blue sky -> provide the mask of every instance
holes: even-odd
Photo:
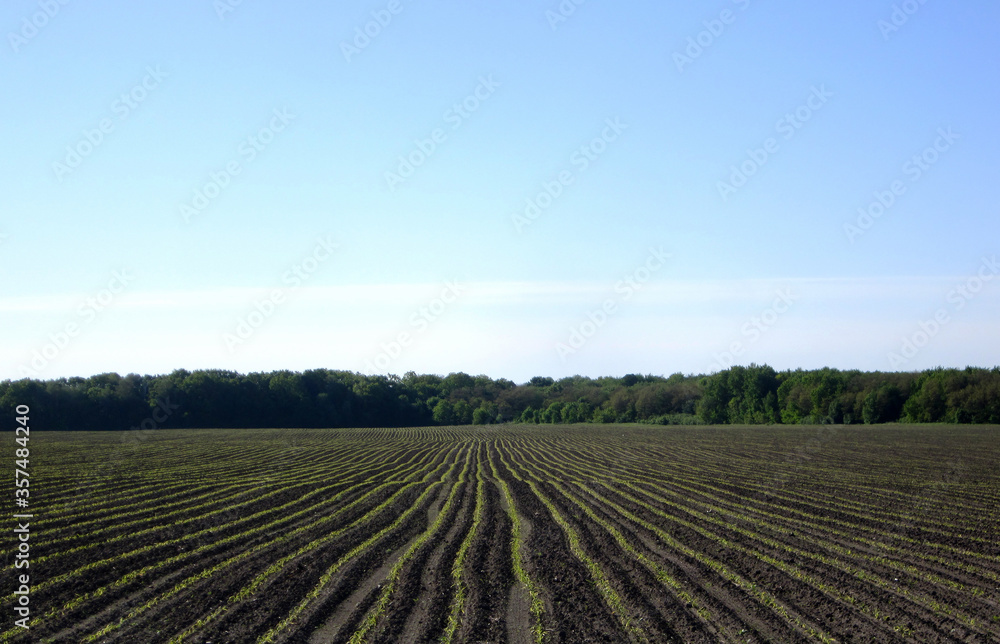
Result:
[[[702,373],[750,361],[785,368],[901,369],[999,364],[996,185],[1000,126],[996,118],[1000,9],[995,3],[723,1],[676,6],[650,2],[378,2],[348,3],[181,0],[165,5],[12,0],[0,6],[0,77],[6,96],[0,107],[0,272],[1,378],[168,372],[176,368],[225,368],[246,371],[324,367],[378,373],[467,371],[522,381],[534,376]]]

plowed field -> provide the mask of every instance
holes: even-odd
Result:
[[[0,644],[8,642],[297,642],[968,642],[1000,642],[1000,428],[951,426],[682,428],[588,425],[344,430],[165,430],[142,433],[36,433],[32,435],[30,631],[14,627],[14,521],[4,518],[6,579]],[[14,498],[12,477],[5,477],[5,498]]]

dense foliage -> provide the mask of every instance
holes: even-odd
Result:
[[[924,422],[1000,423],[1000,368],[937,369],[911,373],[864,372],[829,369],[777,372],[767,365],[737,366],[709,376],[654,376],[535,378],[524,384],[468,374],[383,376],[322,369],[242,374],[229,371],[175,371],[168,375],[147,376],[110,374],[44,381],[28,379],[0,382],[0,411],[9,419],[18,404],[31,405],[34,429],[63,430],[115,430],[168,427],[374,427],[482,424],[503,422],[556,423],[759,424]]]

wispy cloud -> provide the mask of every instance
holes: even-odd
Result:
[[[818,302],[899,299],[918,301],[921,297],[934,298],[961,276],[932,276],[928,277],[800,278],[675,280],[663,279],[645,284],[639,293],[638,306],[657,304],[688,305],[751,302],[768,297],[777,284],[792,287],[802,295]],[[615,281],[487,281],[462,283],[477,306],[524,306],[538,303],[571,305],[593,303],[614,290]],[[259,287],[237,287],[178,290],[135,290],[116,307],[122,310],[176,311],[187,309],[220,310],[241,306],[270,289],[267,285]],[[439,283],[398,283],[394,284],[363,284],[328,286],[302,286],[295,294],[295,300],[303,304],[395,305],[418,298],[441,287]],[[0,313],[55,313],[72,309],[87,293],[81,292],[34,296],[0,297]]]

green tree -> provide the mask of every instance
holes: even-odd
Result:
[[[605,407],[602,407],[594,410],[592,422],[597,423],[613,423],[616,421],[617,415],[613,409]]]
[[[527,406],[520,415],[518,422],[529,424],[535,424],[539,423],[539,411],[530,406]]]
[[[697,415],[705,424],[723,424],[729,422],[729,404],[732,397],[732,392],[729,385],[729,371],[723,371],[701,379],[702,396],[696,408]]]
[[[901,391],[895,384],[882,383],[878,388],[871,391],[865,397],[862,411],[863,419],[866,424],[893,422],[898,420],[903,407],[904,401]]]
[[[561,410],[561,422],[566,423],[579,423],[589,421],[593,413],[590,405],[583,401],[566,404]]]
[[[439,425],[452,425],[456,424],[456,418],[453,405],[449,400],[440,400],[434,408],[432,416],[435,423]]]
[[[453,408],[454,414],[454,424],[464,425],[472,423],[473,417],[473,410],[469,403],[464,400],[455,401]]]
[[[474,411],[472,421],[475,424],[482,425],[497,422],[499,414],[499,409],[497,404],[490,402],[482,402]]]
[[[547,423],[558,423],[562,421],[561,411],[564,406],[564,402],[553,402],[541,413],[540,422]]]

